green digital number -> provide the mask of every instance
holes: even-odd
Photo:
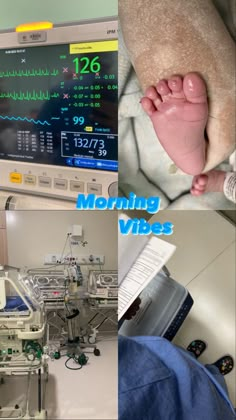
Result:
[[[86,74],[90,73],[90,70],[88,69],[89,67],[90,61],[88,57],[82,57],[80,60],[81,64],[82,63],[84,62],[84,66],[81,69],[80,73],[82,74]]]
[[[101,68],[101,65],[99,61],[99,56],[95,56],[91,61],[88,57],[81,57],[83,58],[76,57],[73,61],[74,64],[75,62],[75,73],[78,74],[78,73],[83,74],[96,73],[100,72]]]
[[[98,60],[99,60],[99,56],[95,56],[97,57],[93,57],[95,58],[91,60],[90,66],[91,72],[95,73],[100,72],[101,68],[101,65]]]

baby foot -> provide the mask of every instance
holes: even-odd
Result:
[[[190,191],[192,195],[197,196],[199,196],[207,192],[223,192],[223,189],[226,173],[222,171],[216,170],[215,170],[210,171],[210,172],[196,176],[193,178],[192,187]]]
[[[158,83],[156,87],[150,86],[141,101],[142,106],[145,112],[149,115],[151,119],[158,138],[160,142],[168,154],[177,166],[185,172],[192,175],[200,174],[204,168],[205,164],[205,150],[206,146],[204,132],[208,116],[208,109],[206,89],[205,83],[197,73],[188,73],[184,78],[177,76],[171,77],[168,81],[162,80]]]

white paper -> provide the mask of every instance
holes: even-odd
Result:
[[[118,284],[120,285],[127,274],[143,249],[149,240],[149,236],[131,235],[123,235],[119,232],[119,245],[118,250],[119,248],[119,257]],[[129,218],[126,214],[121,214],[119,218],[124,220],[128,220]]]
[[[176,248],[175,246],[156,237],[151,237],[146,245],[138,256],[128,273],[119,286],[118,320],[120,320],[130,306],[140,294],[147,285],[162,268],[174,253]],[[127,248],[127,255],[129,251]]]

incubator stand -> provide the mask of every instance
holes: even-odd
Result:
[[[115,270],[106,271],[108,270],[99,271],[101,270],[93,270],[89,272],[88,287],[88,298],[90,309],[96,314],[89,320],[89,325],[94,325],[94,322],[99,320],[99,322],[93,330],[98,331],[103,324],[108,322],[113,325],[115,333],[117,331],[117,326],[118,322],[117,318],[118,304],[118,272]]]
[[[49,349],[53,348],[59,351],[66,351],[71,354],[73,353],[79,355],[87,349],[92,349],[95,355],[101,355],[95,344],[96,343],[97,329],[93,328],[89,321],[85,327],[80,328],[80,312],[81,308],[90,307],[88,296],[86,292],[86,286],[79,285],[68,277],[64,271],[48,269],[50,270],[40,269],[42,270],[27,270],[28,279],[31,281],[35,288],[40,290],[40,295],[43,300],[46,313],[46,341]],[[54,352],[49,350],[50,355],[53,359]]]
[[[47,358],[43,351],[45,330],[46,322],[44,310],[44,305],[41,299],[39,291],[28,278],[16,271],[5,273],[1,270],[0,275],[0,381],[0,388],[4,388],[5,382],[11,377],[20,375],[27,376],[27,390],[25,394],[25,402],[24,407],[19,407],[17,404],[13,407],[3,407],[0,400],[0,419],[46,419],[45,402],[45,391],[48,372]],[[37,374],[38,380],[38,411],[32,415],[29,412],[29,406],[32,377],[33,374]]]

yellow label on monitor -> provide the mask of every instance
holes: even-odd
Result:
[[[86,126],[84,130],[87,132],[92,132],[93,131],[93,127],[91,126]]]
[[[105,41],[91,42],[75,44],[70,44],[70,54],[94,53],[97,52],[105,52],[118,51],[118,40],[108,40],[110,41]]]

